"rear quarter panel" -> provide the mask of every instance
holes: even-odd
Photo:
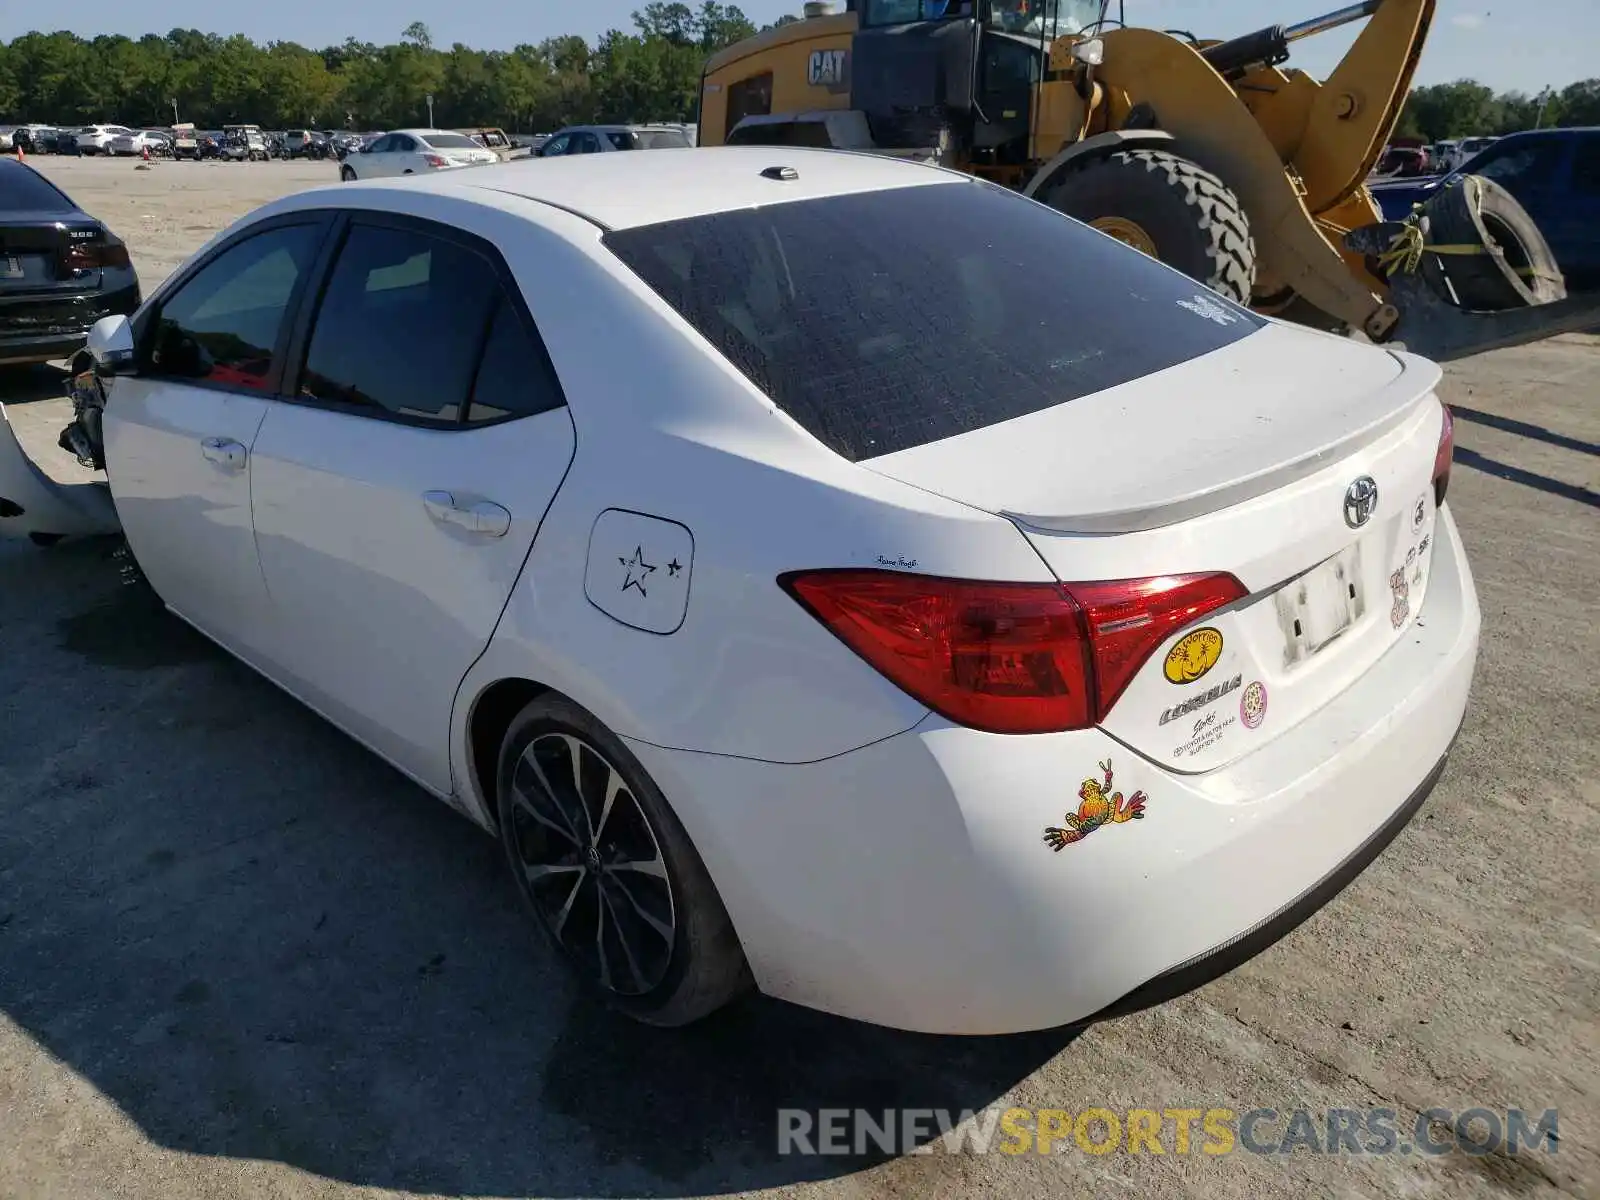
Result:
[[[814,761],[911,728],[927,711],[868,667],[777,586],[778,575],[795,569],[889,564],[904,570],[995,579],[1048,580],[1050,572],[1009,522],[875,475],[828,452],[779,412],[600,245],[598,230],[573,228],[574,241],[549,246],[536,260],[512,259],[572,406],[578,444],[573,465],[548,515],[492,644],[466,680],[456,709],[457,745],[463,752],[469,700],[498,679],[517,676],[548,684],[586,706],[618,734],[665,747],[788,762]],[[667,636],[631,627],[598,608],[584,589],[596,519],[612,508],[681,523],[694,538],[687,610],[681,626]],[[597,564],[625,583],[625,568],[597,547]],[[504,244],[509,260],[522,249]]]

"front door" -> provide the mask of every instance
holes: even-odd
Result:
[[[372,216],[352,222],[308,335],[296,401],[273,408],[259,432],[252,457],[256,539],[274,618],[273,661],[301,695],[416,779],[441,794],[451,791],[448,732],[456,687],[488,642],[573,453],[575,432],[529,313],[493,247],[467,233],[409,219]]]
[[[251,523],[251,450],[280,379],[288,324],[323,238],[325,222],[310,214],[250,232],[213,255],[140,317],[138,374],[116,379],[103,417],[108,476],[125,534],[150,583],[169,605],[210,635],[242,652],[258,647],[265,598]]]

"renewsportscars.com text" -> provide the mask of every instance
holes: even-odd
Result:
[[[1240,1111],[1230,1108],[1113,1109],[1095,1106],[1080,1110],[1015,1108],[953,1111],[940,1109],[779,1109],[776,1142],[779,1154],[833,1156],[879,1154],[1084,1154],[1225,1155],[1242,1151],[1253,1154],[1408,1155],[1555,1153],[1559,1142],[1558,1111],[1429,1108],[1410,1119],[1391,1108],[1343,1109],[1259,1108]]]

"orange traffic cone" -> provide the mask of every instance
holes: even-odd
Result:
[[[14,143],[15,155],[17,161],[20,162],[25,161],[24,149],[20,143]]]
[[[150,152],[148,143],[145,143],[142,147],[142,156],[145,163],[150,162]]]

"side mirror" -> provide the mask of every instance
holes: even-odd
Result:
[[[97,371],[104,375],[121,375],[133,373],[135,360],[135,348],[132,328],[127,317],[122,314],[102,317],[90,328],[86,348],[94,360]]]

